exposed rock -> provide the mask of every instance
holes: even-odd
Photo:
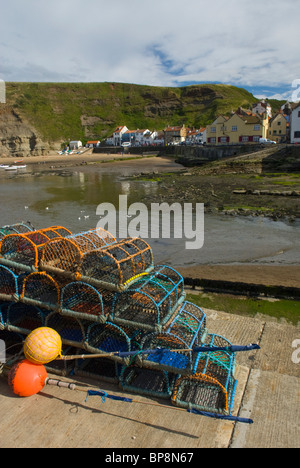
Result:
[[[15,110],[9,106],[1,104],[0,107],[0,157],[22,157],[43,155],[45,152],[49,150],[49,145],[44,143],[37,134],[37,132],[17,114]]]

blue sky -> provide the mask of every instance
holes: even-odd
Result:
[[[291,84],[300,78],[299,50],[300,32],[299,24],[300,10],[294,0],[287,0],[283,3],[278,0],[234,0],[206,2],[202,0],[191,0],[185,3],[181,0],[153,0],[149,2],[142,0],[27,0],[12,0],[1,6],[0,25],[0,79],[5,81],[96,82],[112,81],[160,86],[180,86],[198,83],[224,83],[246,88],[258,97],[290,99],[294,90]]]

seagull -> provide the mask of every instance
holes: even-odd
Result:
[[[24,209],[27,210],[28,208],[28,206],[25,206]]]
[[[46,210],[49,210],[49,207],[46,207]]]
[[[84,215],[85,220],[86,219],[89,218],[89,215]]]

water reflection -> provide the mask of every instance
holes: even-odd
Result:
[[[67,226],[73,233],[95,228],[99,220],[96,211],[98,205],[105,202],[112,203],[118,210],[119,202],[119,195],[127,195],[129,205],[153,194],[157,188],[157,182],[123,180],[115,173],[96,170],[92,172],[79,171],[67,176],[44,175],[39,177],[17,178],[6,178],[0,180],[1,218],[0,225],[17,223],[23,221],[31,221],[36,227],[45,227],[53,225]],[[275,264],[300,264],[299,224],[290,225],[282,222],[275,222],[262,218],[247,219],[205,215],[205,235],[203,249],[188,252],[185,248],[185,239],[150,239],[149,242],[153,249],[156,262],[169,264],[175,267],[193,264],[253,262]]]

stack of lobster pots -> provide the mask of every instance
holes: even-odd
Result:
[[[222,336],[208,333],[205,313],[200,307],[187,301],[183,278],[175,269],[165,265],[155,265],[150,245],[140,238],[130,238],[118,240],[108,232],[100,228],[76,234],[61,226],[54,226],[42,229],[35,229],[29,224],[19,224],[0,228],[0,338],[6,342],[6,349],[21,350],[25,337],[34,329],[45,326],[56,330],[62,338],[63,354],[103,354],[103,357],[70,361],[54,361],[47,365],[47,370],[60,375],[72,374],[91,377],[120,385],[123,390],[172,400],[173,404],[186,408],[190,406],[203,410],[225,414],[231,414],[236,384],[234,376],[235,356],[231,351],[201,352],[192,351],[203,344],[211,346],[230,346],[230,342]]]

